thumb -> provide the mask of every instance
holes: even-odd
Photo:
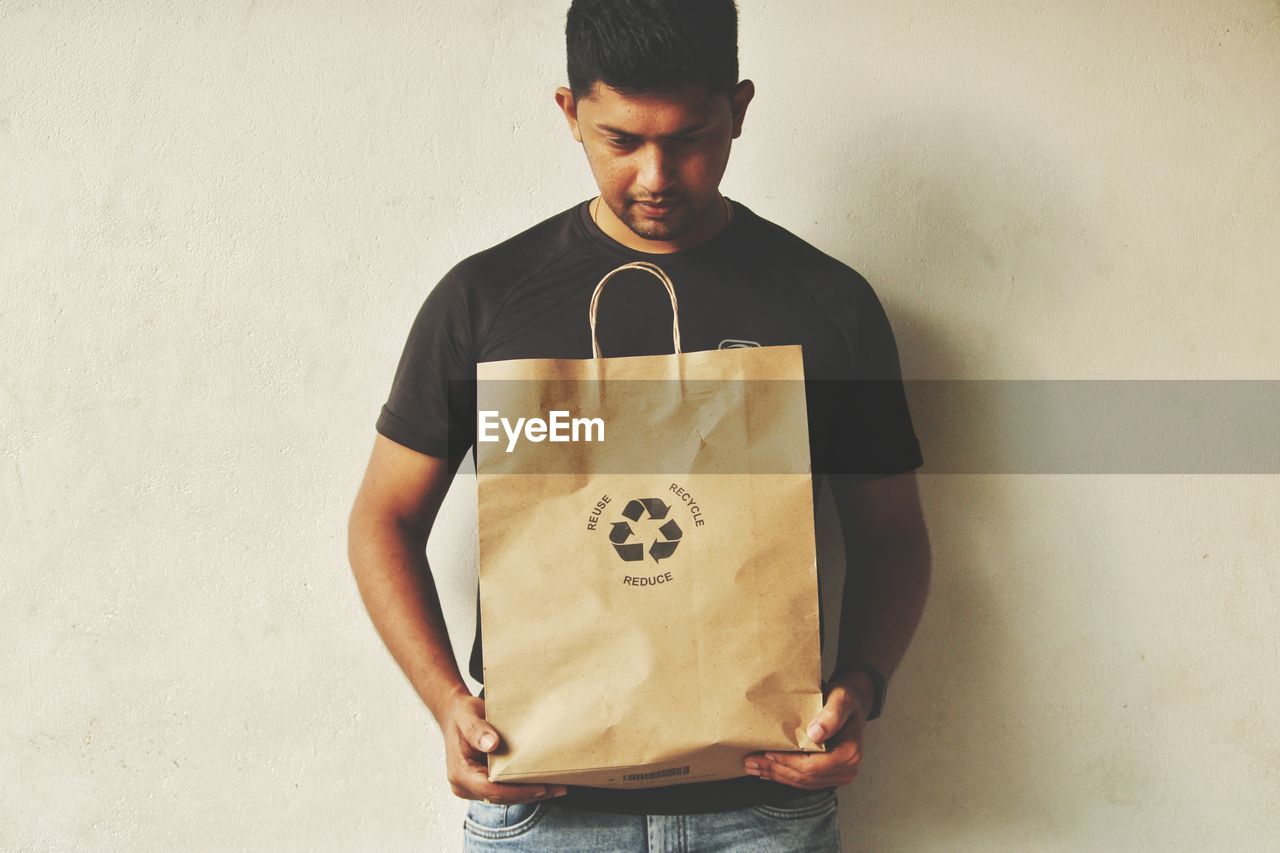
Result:
[[[808,727],[807,734],[816,743],[822,743],[844,727],[852,711],[852,704],[841,689],[833,689],[822,709],[814,718]]]
[[[501,741],[497,731],[484,720],[478,717],[473,717],[463,725],[463,733],[466,740],[471,746],[480,751],[487,753],[493,751]]]

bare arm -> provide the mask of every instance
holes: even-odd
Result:
[[[455,660],[424,548],[432,527],[459,463],[414,452],[379,434],[348,522],[348,555],[361,597],[384,643],[438,723],[450,698],[469,693]]]
[[[902,660],[922,614],[931,577],[931,556],[929,540],[920,505],[914,472],[862,482],[847,477],[831,476],[830,483],[839,513],[849,565],[841,615],[837,660],[832,683],[843,682],[852,687],[869,710],[872,696],[871,680],[863,674],[844,672],[843,665],[854,656],[866,659],[888,678]]]
[[[873,684],[865,673],[845,669],[852,657],[864,658],[888,678],[903,657],[923,610],[931,573],[930,549],[913,472],[864,482],[833,475],[829,479],[845,538],[848,567],[845,584],[836,667],[826,692],[824,705],[808,729],[810,737],[826,746],[825,753],[755,753],[747,756],[746,771],[758,777],[806,789],[849,784],[857,776],[862,758],[863,727],[873,702]]]
[[[497,803],[525,802],[563,794],[565,787],[488,782],[485,754],[496,749],[501,735],[485,720],[484,701],[471,695],[457,666],[425,550],[435,519],[460,462],[424,455],[378,435],[348,523],[348,553],[359,592],[380,637],[440,726],[445,743],[448,778],[455,796],[470,799],[486,798]]]

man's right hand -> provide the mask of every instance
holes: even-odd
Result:
[[[501,742],[498,733],[485,719],[484,700],[471,695],[465,688],[459,688],[440,724],[444,736],[448,777],[453,794],[464,799],[486,800],[490,802],[505,805],[530,802],[563,796],[568,788],[562,785],[496,783],[489,781],[485,755],[495,750]]]
[[[567,790],[563,785],[491,783],[484,757],[498,746],[498,734],[485,720],[484,701],[469,694],[458,670],[425,551],[434,520],[463,457],[448,459],[422,454],[377,433],[368,467],[349,520],[349,553],[360,594],[383,641],[439,725],[444,736],[448,778],[454,794],[465,799],[486,799],[502,805],[529,802],[561,795]],[[494,738],[492,744],[481,744],[487,734]]]

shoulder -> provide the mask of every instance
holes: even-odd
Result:
[[[439,285],[477,307],[490,302],[500,302],[508,290],[550,266],[579,246],[581,239],[574,222],[576,205],[551,216],[492,246],[474,253],[457,262],[442,278]]]
[[[820,249],[788,229],[749,210],[745,244],[749,267],[754,270],[768,270],[771,275],[801,290],[834,320],[857,318],[863,311],[879,309],[879,300],[873,287],[861,273],[849,264]]]
[[[575,206],[549,217],[494,245],[467,256],[450,267],[426,295],[418,316],[418,324],[443,329],[447,334],[475,352],[481,348],[487,330],[510,294],[524,282],[552,266],[579,246],[581,238],[574,226]]]

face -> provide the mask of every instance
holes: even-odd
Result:
[[[563,87],[555,93],[575,138],[582,143],[602,199],[616,217],[641,239],[672,242],[711,222],[722,221],[723,207],[717,188],[727,165],[732,139],[740,135],[743,114],[753,92],[751,81],[741,82],[732,99],[710,94],[701,86],[686,87],[666,95],[624,95],[597,81],[590,95],[575,102],[569,89]]]

